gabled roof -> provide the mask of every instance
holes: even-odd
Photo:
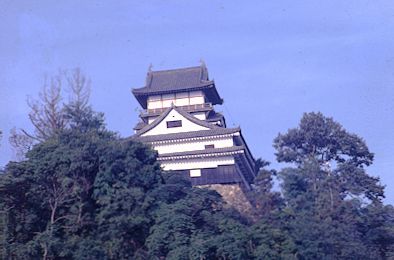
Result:
[[[200,120],[193,116],[187,112],[177,108],[177,107],[173,105],[166,110],[150,124],[141,129],[142,130],[137,131],[136,136],[140,136],[145,133],[157,126],[162,120],[166,118],[169,113],[173,110],[177,111],[177,112],[190,121],[196,124],[207,128],[210,129],[221,128],[219,127],[202,120]]]
[[[145,86],[141,88],[133,89],[132,92],[144,109],[147,105],[147,97],[151,95],[167,94],[174,93],[197,90],[203,90],[211,103],[216,104],[222,104],[223,100],[218,93],[215,86],[214,81],[210,80],[209,81],[207,68],[202,64],[201,66],[169,70],[155,71],[148,71]]]

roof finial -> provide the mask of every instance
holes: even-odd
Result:
[[[200,61],[200,66],[206,68],[206,66],[205,62],[201,57],[200,59],[199,63]]]
[[[200,78],[203,80],[207,80],[209,79],[208,72],[205,62],[201,57],[200,61],[201,73]]]
[[[153,66],[151,62],[150,65],[149,65],[147,74],[146,79],[145,86],[148,86],[146,87],[150,86],[152,75],[152,68]]]

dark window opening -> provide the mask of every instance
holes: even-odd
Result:
[[[208,144],[210,145],[205,145],[205,149],[210,149],[215,148],[214,144]]]
[[[167,126],[167,128],[180,127],[182,126],[182,121],[180,120],[176,120],[174,121],[168,121],[166,122]]]

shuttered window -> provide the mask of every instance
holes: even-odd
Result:
[[[177,120],[173,121],[168,121],[166,122],[167,126],[167,128],[182,127],[182,121],[180,120]]]

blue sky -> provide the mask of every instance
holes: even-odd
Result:
[[[2,0],[0,6],[0,128],[5,132],[0,147],[0,165],[5,165],[14,156],[8,144],[8,132],[13,127],[31,129],[27,116],[26,96],[36,96],[43,84],[45,75],[52,75],[59,69],[81,68],[92,80],[91,101],[94,109],[105,113],[108,127],[124,136],[132,135],[132,128],[137,121],[139,106],[131,94],[131,88],[143,86],[149,63],[156,70],[198,65],[201,58],[206,62],[209,72],[226,103],[217,109],[225,114],[229,126],[240,125],[254,155],[275,162],[272,141],[277,134],[297,125],[304,112],[319,111],[341,123],[347,130],[363,137],[375,155],[375,163],[369,170],[370,174],[379,176],[386,187],[387,202],[394,203],[394,180],[391,176],[394,163],[394,1],[155,1],[14,1]],[[274,163],[277,168],[285,166]]]

